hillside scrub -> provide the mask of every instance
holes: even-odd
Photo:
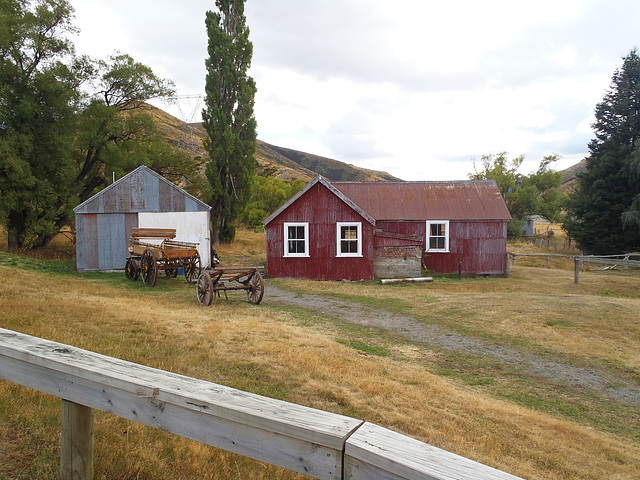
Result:
[[[264,301],[258,306],[250,305],[242,294],[231,294],[208,309],[198,305],[192,286],[179,279],[160,278],[155,289],[127,281],[123,274],[78,274],[64,269],[51,273],[14,255],[0,254],[0,274],[10,279],[0,291],[0,326],[123,359],[370,421],[528,479],[628,479],[640,477],[640,447],[637,436],[625,432],[605,431],[581,421],[579,413],[571,419],[494,395],[492,385],[466,383],[455,376],[439,375],[434,368],[443,352],[361,328],[347,327],[315,311],[289,308]],[[638,352],[638,276],[588,273],[578,286],[571,282],[570,273],[518,267],[512,279],[437,279],[433,284],[389,287],[369,282],[277,282],[302,294],[311,293],[352,299],[412,313],[416,317],[474,335],[530,349],[571,354],[578,362],[603,361],[637,379],[639,369]],[[295,474],[99,412],[96,422],[96,478],[236,478],[241,479],[306,478]],[[0,450],[6,452],[0,467],[0,478],[57,478],[60,400],[4,381],[0,382]],[[251,260],[251,240],[235,252],[223,252],[223,258]],[[383,346],[386,356],[363,352],[361,344]],[[577,327],[548,326],[551,319],[578,321]],[[637,409],[621,412],[631,422]],[[550,392],[561,398],[566,392]]]

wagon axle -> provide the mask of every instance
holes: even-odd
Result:
[[[256,304],[260,303],[264,294],[264,281],[260,271],[262,267],[218,267],[202,272],[199,276],[196,283],[196,293],[199,303],[205,306],[210,306],[215,298],[221,292],[234,291],[246,291],[247,297],[250,302]]]

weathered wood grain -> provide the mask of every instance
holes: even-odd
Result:
[[[134,227],[131,232],[131,237],[136,238],[153,238],[174,239],[176,236],[176,229],[149,228],[139,227]]]
[[[84,479],[89,480],[93,478],[94,416],[94,410],[88,407],[62,399],[61,432],[60,473],[61,480],[73,480]]]
[[[517,480],[517,477],[432,446],[371,423],[365,423],[346,441],[344,467],[346,480],[455,480]]]
[[[227,387],[139,365],[38,338],[0,329],[0,378],[57,396],[67,400],[218,447],[321,479],[340,479],[342,475],[342,451],[345,438],[361,424],[359,420],[244,392]]]

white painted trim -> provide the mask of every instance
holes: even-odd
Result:
[[[336,222],[336,257],[362,257],[362,222]],[[341,227],[345,226],[357,226],[357,253],[341,253]]]
[[[429,253],[450,253],[450,235],[449,220],[426,220],[426,234],[425,251]],[[433,224],[445,224],[445,244],[444,249],[431,249],[429,245],[431,236],[430,233],[430,226]]]
[[[309,250],[309,222],[285,222],[283,232],[283,239],[284,249],[283,256],[289,258],[294,257],[310,257]],[[295,253],[289,252],[289,248],[288,228],[291,227],[300,227],[300,226],[304,227],[305,235],[304,242],[305,240],[305,253]]]

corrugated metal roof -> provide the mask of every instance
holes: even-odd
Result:
[[[335,182],[331,184],[376,220],[510,220],[511,216],[495,182],[494,180],[486,181],[408,182]]]

